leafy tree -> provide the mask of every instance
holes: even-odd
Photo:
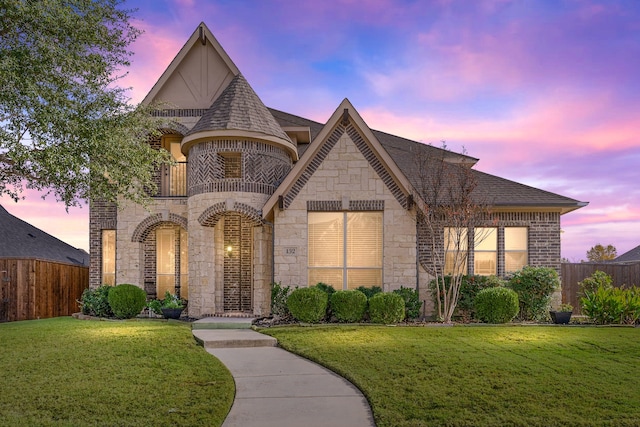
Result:
[[[477,232],[476,227],[486,227],[495,225],[485,194],[480,194],[477,190],[477,175],[470,165],[464,163],[464,158],[448,151],[444,141],[441,150],[430,150],[416,153],[415,158],[416,196],[418,207],[417,219],[419,230],[419,243],[422,253],[430,254],[420,261],[430,275],[434,277],[437,295],[436,304],[438,318],[445,323],[450,323],[458,302],[463,279],[467,272],[469,245],[478,244],[487,237],[487,233]],[[473,235],[471,240],[467,234]]]
[[[69,206],[78,205],[81,200],[101,199],[114,202],[119,195],[129,200],[144,202],[149,199],[145,190],[156,191],[153,177],[155,168],[170,161],[166,152],[152,149],[147,141],[161,125],[150,113],[154,106],[130,106],[124,89],[117,86],[132,53],[128,48],[141,32],[129,24],[131,10],[121,8],[122,0],[6,0],[0,3],[0,195],[7,195],[17,201],[26,188],[42,190]]]
[[[591,248],[586,253],[588,261],[592,262],[612,260],[617,257],[617,251],[614,246],[609,244],[605,248],[602,244],[597,244]]]

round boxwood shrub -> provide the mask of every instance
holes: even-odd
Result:
[[[486,323],[505,323],[509,322],[518,314],[519,308],[519,302],[517,293],[511,289],[499,287],[487,288],[480,291],[476,296],[474,302],[476,314],[479,320]]]
[[[365,294],[357,290],[339,290],[332,294],[330,300],[330,305],[333,313],[340,322],[345,322],[350,323],[359,322],[363,317],[366,311],[367,305],[367,298]]]
[[[326,313],[328,299],[327,292],[316,287],[309,287],[305,288],[300,288],[293,290],[287,299],[287,306],[292,316],[296,319],[302,322],[312,323],[316,323],[320,321],[325,317]]]
[[[402,296],[395,293],[377,293],[369,299],[369,314],[372,323],[392,324],[400,322],[405,318],[405,302]]]
[[[108,300],[115,317],[121,319],[127,319],[132,318],[138,315],[146,305],[146,293],[143,289],[131,284],[121,284],[114,287],[109,293]]]

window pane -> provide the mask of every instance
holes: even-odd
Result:
[[[115,230],[102,230],[102,283],[113,286],[115,285],[115,266],[116,248],[115,244],[116,232]]]
[[[458,252],[452,251],[445,254],[445,262],[444,273],[445,275],[462,274],[467,274],[467,252]]]
[[[509,251],[510,250],[527,251],[527,227],[505,227],[505,250]]]
[[[173,275],[160,275],[160,273],[157,277],[157,298],[164,299],[165,293],[168,290],[171,294],[175,293],[175,279]]]
[[[308,286],[313,286],[320,282],[333,286],[337,290],[343,289],[343,269],[324,269],[310,268],[308,272]]]
[[[160,229],[156,231],[156,252],[157,292],[159,298],[163,298],[166,290],[175,294],[175,234],[173,229]]]
[[[489,228],[479,227],[474,230],[474,247],[476,251],[497,251],[497,229],[493,227]]]
[[[382,267],[382,212],[354,212],[347,214],[347,267]]]
[[[517,271],[523,268],[528,263],[528,239],[527,234],[529,230],[525,227],[505,227],[505,272],[507,273]]]
[[[467,242],[467,230],[463,228],[444,227],[445,239],[445,251],[454,251],[458,249],[462,251],[466,251],[468,245]]]
[[[474,274],[481,275],[493,275],[497,274],[497,228],[493,227],[479,227],[474,229]]]
[[[343,222],[344,214],[340,212],[310,212],[308,215],[308,267],[343,267],[344,254],[343,250],[344,244],[344,229]]]
[[[505,272],[509,273],[510,272],[514,272],[519,270],[523,268],[527,263],[527,252],[505,252]]]
[[[361,286],[370,287],[377,286],[382,287],[382,269],[347,269],[347,289],[355,289]]]
[[[445,251],[445,261],[444,274],[450,275],[457,274],[467,274],[467,250],[468,246],[467,231],[465,228],[444,227]]]
[[[497,270],[496,269],[496,252],[476,252],[474,255],[474,274],[481,275],[495,275]]]

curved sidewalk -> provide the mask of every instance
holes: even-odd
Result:
[[[249,329],[193,329],[194,338],[201,342],[207,351],[223,362],[233,375],[236,386],[236,394],[231,410],[222,427],[299,427],[344,427],[370,427],[375,426],[369,405],[362,393],[348,381],[325,368],[308,360],[276,347],[277,341],[273,338]]]

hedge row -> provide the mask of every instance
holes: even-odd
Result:
[[[321,283],[315,286],[295,289],[277,283],[272,284],[271,303],[272,314],[282,319],[292,318],[299,321],[309,323],[317,323],[323,321],[334,321],[348,323],[354,323],[366,320],[376,323],[391,324],[400,322],[404,320],[417,318],[420,314],[421,303],[415,290],[403,287],[390,293],[384,293],[380,287],[367,288],[361,287],[354,290],[336,290],[329,285]]]

